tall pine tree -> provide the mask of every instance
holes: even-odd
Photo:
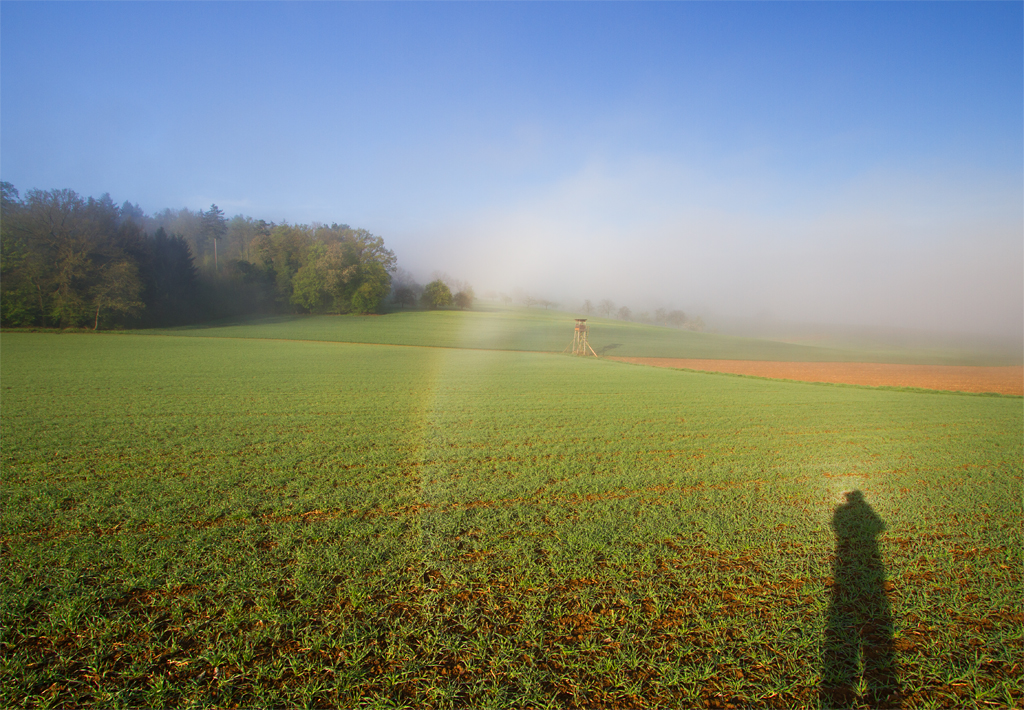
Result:
[[[227,233],[227,221],[222,210],[219,209],[216,204],[211,204],[210,209],[203,213],[203,235],[205,239],[211,239],[214,245],[215,267],[215,271],[218,270],[217,243]]]

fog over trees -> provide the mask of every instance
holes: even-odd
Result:
[[[208,319],[260,313],[367,313],[380,311],[391,291],[391,274],[396,268],[396,257],[379,236],[343,224],[281,225],[238,215],[229,220],[215,204],[205,211],[167,209],[149,217],[129,201],[118,207],[108,195],[86,199],[70,190],[29,190],[23,198],[12,184],[3,182],[0,228],[0,323],[5,326],[72,327],[149,327],[184,324]]]
[[[410,271],[397,267],[397,257],[380,236],[343,224],[296,224],[267,222],[239,214],[229,219],[215,203],[205,210],[165,209],[150,216],[128,201],[118,206],[108,194],[88,199],[70,190],[29,190],[23,197],[13,185],[4,181],[0,227],[0,323],[5,327],[110,328],[175,326],[221,318],[263,314],[375,313],[387,308],[472,308],[478,299],[471,283],[436,270],[424,287]],[[704,323],[677,310],[637,313],[608,299],[567,305],[517,289],[512,295],[488,293],[491,300],[548,310],[560,308],[625,320],[703,331]]]
[[[648,311],[635,312],[625,304],[620,306],[610,299],[603,299],[596,304],[589,297],[567,309],[587,316],[598,315],[608,318],[676,328],[683,328],[703,333],[707,326],[700,316],[692,317],[681,310],[659,307],[652,313]],[[497,300],[507,306],[516,302],[528,308],[537,307],[548,309],[558,308],[561,304],[546,298],[530,294],[520,289],[511,294],[492,292],[486,294],[489,299]]]

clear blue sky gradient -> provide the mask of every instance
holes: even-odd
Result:
[[[38,3],[0,4],[0,174],[19,189],[69,187],[85,195],[109,194],[153,212],[165,207],[220,208],[269,220],[344,222],[379,233],[398,254],[401,265],[423,275],[437,268],[473,282],[479,290],[521,288],[565,302],[608,297],[637,309],[669,304],[715,315],[747,316],[769,311],[782,318],[974,331],[1018,337],[1024,325],[1024,5],[1017,3]]]

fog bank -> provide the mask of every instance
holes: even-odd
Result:
[[[613,166],[594,162],[538,191],[495,204],[474,214],[450,215],[434,228],[414,229],[396,224],[394,241],[403,265],[416,271],[442,268],[472,282],[478,291],[523,289],[573,308],[584,300],[609,298],[636,311],[669,306],[695,311],[710,324],[766,316],[788,322],[868,326],[962,333],[1017,340],[1024,336],[1024,211],[1021,186],[1013,179],[995,182],[974,176],[933,175],[874,172],[809,192],[792,190],[769,175],[743,174],[742,180],[699,174],[649,159]]]

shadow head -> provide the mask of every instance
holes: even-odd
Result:
[[[859,490],[852,490],[854,491],[849,491],[844,494],[845,500],[848,505],[865,504],[864,494]]]

